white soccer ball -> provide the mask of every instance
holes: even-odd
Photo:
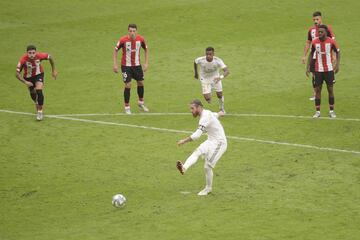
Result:
[[[121,194],[117,194],[113,196],[112,201],[112,205],[115,207],[119,208],[125,206],[126,200],[125,196],[124,196]]]

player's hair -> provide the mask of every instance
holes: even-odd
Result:
[[[207,46],[206,51],[210,51],[214,52],[214,48],[212,47],[208,47]]]
[[[193,99],[195,100],[192,100],[190,104],[192,104],[198,107],[199,106],[203,107],[203,106],[202,102],[198,99]]]
[[[26,51],[35,50],[36,52],[36,46],[34,45],[28,45],[26,49]]]
[[[313,13],[313,17],[320,16],[321,18],[322,15],[320,11],[317,11]]]
[[[128,26],[128,30],[129,28],[133,28],[137,29],[137,25],[135,24],[129,24]]]
[[[328,29],[327,25],[322,24],[318,26],[318,28],[322,28],[326,30],[327,34],[329,32]]]

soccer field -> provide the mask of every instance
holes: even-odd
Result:
[[[0,1],[0,44],[2,51],[0,58],[0,240],[97,239],[244,239],[248,240],[309,239],[360,239],[360,70],[360,17],[358,13],[360,2],[355,0],[335,1],[212,1],[168,0],[146,1],[129,0],[81,1]],[[214,46],[216,54],[227,64],[231,74],[223,81],[226,115],[221,120],[228,138],[228,150],[215,167],[213,193],[205,197],[197,196],[205,181],[202,159],[182,177],[174,166],[177,160],[184,161],[206,137],[179,147],[175,143],[195,130],[199,121],[189,113],[188,104],[194,98],[202,99],[200,83],[193,78],[193,62],[209,46]],[[324,23],[332,26],[342,53],[340,72],[336,75],[335,94],[337,119],[328,119],[327,91],[323,89],[322,118],[312,119],[315,104],[307,99],[312,95],[311,80],[306,78],[301,58],[308,28],[312,25],[311,14],[317,10],[322,11]],[[131,96],[132,116],[123,114],[123,86],[121,75],[113,73],[112,52],[119,37],[126,34],[128,23],[137,23],[139,33],[146,38],[150,55],[149,69],[145,74],[145,101],[151,112],[146,115],[136,108],[137,96],[134,81]],[[48,52],[54,57],[59,74],[57,80],[52,80],[50,64],[45,61],[45,119],[39,123],[35,119],[35,109],[25,86],[15,78],[16,64],[30,42],[41,51]],[[126,207],[117,209],[111,205],[112,195],[123,193],[127,199]],[[217,99],[211,104],[204,104],[207,109],[218,111]]]

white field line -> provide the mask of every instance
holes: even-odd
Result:
[[[123,113],[100,113],[78,114],[62,114],[46,115],[49,116],[70,117],[96,116],[172,116],[185,115],[189,115],[192,113],[172,113],[168,112],[170,113],[133,113],[130,115]],[[265,114],[255,114],[243,113],[245,114],[237,113],[227,113],[226,116],[243,117],[258,117],[279,118],[284,118],[305,119],[313,119],[313,117],[311,116],[285,115]],[[360,119],[352,118],[339,118],[339,117],[334,119],[326,116],[327,117],[323,117],[317,118],[321,120],[342,121],[351,121],[360,122]]]
[[[130,124],[119,123],[86,119],[54,115],[45,115],[45,117],[50,118],[66,120],[82,122],[99,124],[106,125],[118,126],[135,128],[146,129],[157,131],[167,132],[180,133],[191,134],[192,132],[190,131],[171,129],[146,126]],[[295,147],[313,149],[327,151],[346,153],[360,154],[360,151],[331,148],[325,147],[321,147],[310,145],[282,142],[268,140],[264,140],[251,138],[232,136],[227,136],[228,140],[229,139],[244,141],[250,141],[277,145],[281,145]],[[12,114],[29,115],[35,115],[35,114],[23,112],[19,112],[7,110],[1,110],[0,108],[0,112],[8,113]]]

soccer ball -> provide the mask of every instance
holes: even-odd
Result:
[[[117,194],[113,196],[112,201],[112,205],[115,207],[119,208],[125,206],[126,200],[126,198],[121,194]]]

